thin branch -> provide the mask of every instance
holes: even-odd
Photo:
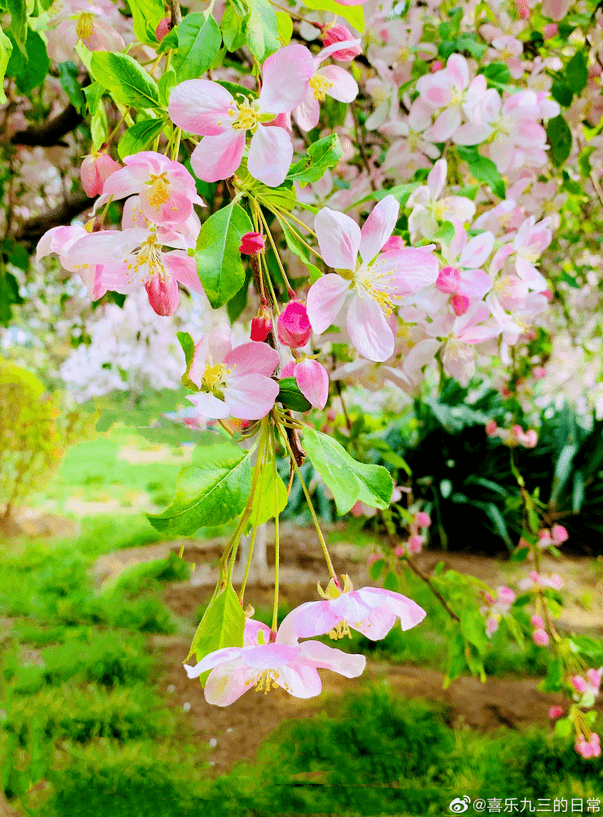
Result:
[[[57,116],[40,126],[32,126],[23,131],[19,131],[12,136],[11,143],[21,145],[49,147],[56,145],[67,146],[66,142],[62,141],[62,137],[76,128],[84,119],[71,103]]]
[[[182,20],[182,17],[179,0],[169,0],[170,12],[170,29],[172,29],[178,25],[179,25]]]
[[[14,237],[18,242],[35,244],[45,232],[53,227],[62,225],[69,222],[74,218],[93,205],[94,199],[82,193],[69,197],[61,204],[41,216],[30,219],[23,224]]]

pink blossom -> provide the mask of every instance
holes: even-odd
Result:
[[[544,40],[550,39],[558,35],[558,25],[555,23],[551,23],[546,25],[542,29],[542,34]]]
[[[543,0],[542,7],[542,14],[550,18],[556,22],[558,22],[566,16],[573,4],[573,0]]]
[[[491,420],[486,423],[485,430],[488,437],[494,436],[494,435],[497,430],[497,425],[495,420]]]
[[[337,53],[340,43],[336,42],[322,50],[314,59],[314,72],[310,79],[308,88],[304,100],[293,110],[293,116],[302,130],[310,130],[318,124],[320,116],[320,109],[319,102],[324,101],[326,94],[341,102],[350,103],[355,99],[358,93],[358,86],[353,77],[349,73],[339,66],[329,65],[321,68],[320,64],[329,57]],[[356,39],[343,43],[346,47],[359,48],[360,40]]]
[[[364,357],[374,361],[386,361],[394,352],[394,334],[388,319],[392,314],[394,304],[437,279],[437,262],[426,249],[404,248],[398,251],[380,252],[392,232],[398,217],[399,205],[392,195],[388,195],[376,205],[361,230],[350,217],[324,207],[315,218],[315,228],[322,256],[326,264],[341,272],[323,275],[310,288],[307,299],[308,315],[314,332],[321,334],[338,321],[340,313],[345,314],[347,330],[353,344]],[[359,251],[362,261],[359,265],[357,259]]]
[[[188,80],[177,85],[170,94],[168,113],[173,122],[184,130],[204,137],[191,155],[191,164],[198,177],[208,183],[231,177],[240,166],[245,146],[245,135],[248,130],[252,132],[247,167],[251,176],[269,186],[277,186],[282,183],[290,167],[294,149],[287,129],[273,122],[279,114],[286,114],[298,106],[306,96],[310,80],[315,73],[313,56],[305,46],[290,45],[280,49],[263,63],[263,82],[260,97],[235,100],[225,88],[212,81],[199,79]]]
[[[423,545],[425,541],[425,537],[417,534],[413,534],[415,535],[411,535],[408,541],[408,548],[410,553],[419,553],[422,551]]]
[[[329,382],[329,376],[325,368],[318,361],[304,356],[298,360],[289,362],[282,370],[280,378],[294,376],[301,392],[314,407],[322,410],[326,404],[328,398]]]
[[[498,629],[499,625],[498,619],[494,616],[489,616],[486,621],[486,633],[489,639]]]
[[[262,342],[265,340],[272,329],[272,317],[270,311],[265,307],[261,307],[257,315],[252,319],[251,326],[250,337],[252,341]]]
[[[85,157],[81,166],[80,173],[82,185],[87,195],[93,197],[101,194],[105,182],[110,175],[120,169],[121,165],[110,157],[107,153],[95,152]]]
[[[602,678],[602,672],[603,668],[596,670],[591,668],[587,671],[587,675],[588,681],[590,685],[597,694],[600,689]]]
[[[399,236],[394,236],[392,235],[385,243],[382,248],[382,252],[398,251],[403,249],[405,245],[403,239]]]
[[[293,610],[283,622],[273,642],[269,627],[257,621],[247,620],[245,627],[244,646],[223,648],[209,654],[193,667],[185,664],[185,669],[189,678],[194,678],[211,669],[204,690],[206,702],[220,706],[228,706],[253,687],[258,691],[267,693],[272,689],[280,687],[295,697],[308,698],[320,694],[322,687],[317,668],[329,669],[349,678],[357,677],[363,672],[366,661],[364,656],[345,653],[316,641],[307,641],[300,645],[292,635],[291,627],[285,622],[297,612]]]
[[[113,23],[119,21],[119,14],[113,4],[99,0],[92,2],[85,0],[68,0],[62,4],[62,10],[56,15],[50,18],[46,34],[48,56],[56,62],[63,62],[71,59],[77,43],[81,42],[90,51],[107,51],[118,52],[126,47],[121,35],[115,30]]]
[[[585,693],[587,690],[587,684],[585,680],[582,676],[576,675],[570,679],[572,684],[578,693]]]
[[[267,344],[252,341],[233,348],[230,328],[225,324],[221,324],[209,333],[203,335],[195,347],[193,362],[189,372],[190,380],[201,390],[196,394],[186,398],[196,406],[201,415],[215,419],[224,419],[230,416],[245,420],[258,420],[265,416],[273,407],[279,391],[278,383],[270,378],[278,363],[278,353]]]
[[[493,328],[482,324],[490,316],[490,309],[485,303],[477,301],[472,304],[464,315],[455,318],[450,315],[439,315],[427,328],[429,334],[442,339],[444,351],[442,357],[442,361],[446,374],[456,379],[465,387],[475,372],[475,365],[473,349],[474,345],[494,337],[498,333]]]
[[[547,632],[543,628],[538,628],[533,631],[532,636],[533,642],[537,645],[542,647],[546,647],[549,643],[549,637]]]
[[[426,615],[425,611],[412,600],[400,594],[380,588],[366,587],[354,591],[348,578],[344,577],[345,581],[343,593],[331,579],[322,601],[304,603],[291,614],[295,634],[301,638],[315,636],[327,633],[334,638],[340,638],[349,633],[349,628],[357,630],[371,640],[379,640],[387,635],[398,617],[403,630],[409,629],[420,623]]]
[[[142,151],[124,159],[126,167],[119,169],[108,178],[103,187],[103,194],[94,207],[98,209],[112,199],[118,199],[138,194],[141,209],[144,216],[151,223],[161,225],[171,225],[184,223],[193,213],[193,204],[204,204],[197,194],[194,179],[182,164],[153,151]]]
[[[67,260],[71,267],[88,271],[92,269],[91,258],[103,264],[102,283],[109,290],[126,294],[144,285],[152,307],[158,315],[165,316],[172,315],[178,307],[180,297],[178,282],[198,293],[204,292],[197,273],[195,260],[183,249],[187,247],[187,241],[179,234],[162,237],[156,228],[129,227],[121,231],[99,231],[84,236],[75,242],[67,252]],[[183,248],[166,253],[163,246]]]
[[[324,47],[328,47],[336,43],[346,43],[345,47],[330,54],[333,58],[346,63],[352,60],[363,51],[358,40],[353,46],[348,42],[355,40],[349,29],[344,26],[336,23],[324,27],[322,34]]]
[[[544,619],[539,614],[535,614],[531,616],[530,622],[534,628],[544,628],[545,624]]]
[[[466,197],[452,196],[441,198],[446,183],[447,173],[447,163],[445,159],[440,159],[434,165],[427,178],[427,184],[414,190],[408,200],[407,207],[412,209],[408,223],[411,234],[419,234],[428,239],[432,238],[437,231],[439,222],[455,219],[462,224],[472,219],[475,213],[475,203]]]
[[[425,512],[418,512],[415,517],[415,522],[419,527],[428,528],[431,526],[431,518],[429,514]]]
[[[561,544],[569,539],[569,534],[564,526],[556,524],[552,527],[551,532],[552,537],[556,544]]]
[[[576,752],[586,759],[595,758],[599,757],[601,754],[600,740],[599,735],[595,733],[591,733],[591,737],[589,741],[586,740],[583,734],[578,734],[575,745]]]
[[[103,277],[104,264],[71,264],[68,259],[69,250],[79,239],[91,235],[82,225],[73,225],[69,226],[61,226],[52,228],[44,234],[37,245],[36,254],[36,261],[52,253],[56,253],[59,257],[62,266],[67,270],[78,273],[86,287],[88,296],[93,301],[100,299],[106,292],[108,287],[103,283]]]
[[[512,605],[515,600],[516,596],[515,592],[511,588],[504,586],[500,586],[497,591],[498,598],[502,604],[508,606]]]
[[[405,548],[400,545],[395,548],[393,552],[396,557],[398,558],[402,558],[405,554]]]
[[[556,720],[564,715],[564,708],[558,705],[554,705],[548,708],[548,717],[553,720]]]
[[[292,348],[298,348],[306,345],[310,337],[312,329],[308,316],[306,306],[298,301],[293,300],[288,302],[284,309],[280,314],[278,320],[278,336],[281,343]]]
[[[383,558],[383,554],[379,553],[371,553],[367,558],[367,564],[369,567],[377,561]]]
[[[254,232],[250,232],[243,235],[239,249],[242,254],[253,255],[263,251],[265,246],[265,238],[262,234]]]

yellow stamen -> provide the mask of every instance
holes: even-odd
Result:
[[[313,92],[314,99],[320,101],[324,100],[328,89],[333,87],[333,83],[321,74],[317,73],[310,79],[310,86]]]
[[[94,30],[93,21],[95,15],[89,12],[80,13],[76,27],[76,33],[80,39],[85,40],[93,34]]]
[[[213,388],[223,381],[224,377],[231,371],[227,369],[224,364],[218,363],[207,367],[206,368],[203,377],[203,381],[208,387]]]
[[[233,129],[237,129],[252,130],[256,127],[260,117],[259,111],[255,108],[250,100],[246,100],[241,103],[237,102],[238,114],[236,119],[232,124]]]
[[[149,203],[154,208],[159,209],[161,205],[168,201],[170,185],[169,181],[166,177],[166,172],[156,175],[150,174],[150,181],[146,183],[149,184],[150,188],[148,197]]]
[[[347,636],[351,638],[351,635],[349,627],[348,622],[344,619],[336,625],[333,629],[328,632],[329,637],[334,640],[338,640],[343,638]]]

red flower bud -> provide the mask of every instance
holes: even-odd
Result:
[[[338,42],[350,41],[356,39],[350,31],[345,26],[338,24],[334,24],[323,29],[323,41],[325,48]],[[334,52],[330,55],[335,59],[347,62],[352,60],[361,53],[361,46],[356,44]]]
[[[251,255],[257,254],[263,250],[265,245],[265,238],[260,233],[248,232],[242,238],[239,250],[242,254]]]
[[[170,29],[170,17],[163,17],[158,24],[155,30],[155,34],[158,40],[160,41],[169,33]]]
[[[272,328],[272,318],[270,313],[266,307],[262,307],[258,312],[258,314],[252,319],[250,336],[252,341],[262,342],[266,339]]]
[[[302,347],[308,342],[311,332],[311,328],[305,305],[296,301],[290,301],[280,315],[278,321],[278,335],[280,342],[292,348]]]

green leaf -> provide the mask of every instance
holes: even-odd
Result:
[[[484,67],[484,68],[481,72],[487,79],[489,84],[497,86],[504,86],[510,83],[511,78],[509,68],[505,63],[499,62],[494,62]]]
[[[25,47],[25,57],[20,51],[13,49],[6,70],[7,75],[15,77],[18,90],[25,94],[37,87],[45,80],[50,64],[44,41],[37,32],[29,27]],[[10,32],[8,37],[12,39]]]
[[[406,184],[400,185],[387,189],[381,189],[370,193],[348,208],[355,207],[360,204],[368,201],[375,200],[379,201],[389,195],[393,195],[399,203],[401,207],[405,206],[412,193],[420,186],[420,182],[412,182]]]
[[[11,41],[0,28],[0,103],[2,104],[6,103],[7,99],[3,87],[3,83],[8,63],[12,52],[13,46]]]
[[[166,15],[165,9],[162,0],[127,0],[132,14],[134,32],[139,42],[154,44],[158,42],[155,33],[158,24]]]
[[[261,486],[261,492],[256,490],[249,520],[254,525],[261,525],[284,511],[288,500],[287,489],[281,477],[276,473],[273,464],[261,465],[259,477],[258,486]]]
[[[332,134],[319,140],[308,147],[308,154],[292,166],[287,175],[287,179],[305,183],[318,181],[323,176],[327,169],[334,167],[342,157],[343,153],[337,134]]]
[[[554,100],[555,100],[561,105],[568,107],[570,106],[573,98],[573,93],[566,83],[558,79],[554,79],[551,90],[551,94]]]
[[[346,6],[338,3],[333,0],[303,0],[303,5],[307,8],[327,11],[344,18],[360,33],[363,33],[365,29],[365,22],[364,11],[361,5],[353,6]]]
[[[504,182],[493,161],[484,157],[480,156],[469,163],[469,172],[479,181],[486,182],[500,199],[504,199],[506,195]]]
[[[281,11],[277,11],[276,13],[278,28],[278,34],[285,46],[290,43],[293,32],[293,22],[291,17],[287,12]]]
[[[460,52],[467,51],[478,60],[480,61],[487,48],[487,46],[478,42],[476,34],[466,33],[457,37],[455,51]]]
[[[195,344],[191,335],[187,332],[179,331],[177,337],[185,356],[185,360],[186,368],[185,372],[181,377],[182,384],[188,389],[192,391],[199,391],[199,387],[190,379],[190,370],[193,363],[195,348]]]
[[[588,71],[586,54],[582,51],[578,51],[570,60],[567,64],[565,74],[569,88],[573,91],[574,94],[579,95],[586,85],[588,80]]]
[[[197,629],[191,645],[187,661],[194,655],[199,662],[210,653],[226,647],[242,647],[244,642],[245,615],[232,584],[228,582],[227,587],[213,599],[207,609]],[[209,671],[200,676],[201,683],[204,687]]]
[[[288,247],[294,254],[301,258],[304,263],[309,264],[312,258],[312,255],[305,244],[300,239],[299,235],[294,229],[290,227],[286,220],[277,214],[277,218],[283,231],[284,236]]]
[[[128,55],[117,53],[98,51],[92,54],[91,63],[91,70],[94,77],[102,86],[108,90],[116,101],[122,104],[139,108],[160,108],[157,83],[133,58]]]
[[[243,234],[253,231],[253,226],[246,212],[237,203],[232,203],[213,214],[203,225],[198,238],[196,256],[198,273],[212,308],[218,308],[224,305],[239,291],[245,280],[245,273],[239,248]]]
[[[127,130],[118,145],[118,152],[120,159],[124,160],[125,157],[147,149],[155,139],[162,131],[166,123],[164,119],[150,119],[135,124]]]
[[[27,5],[26,0],[7,0],[7,7],[11,17],[11,22],[8,31],[11,34],[14,41],[23,58],[27,59],[26,42],[28,36],[27,15]]]
[[[171,67],[163,73],[159,80],[158,84],[159,96],[161,105],[167,108],[171,92],[177,81],[175,70]]]
[[[178,48],[173,57],[173,65],[176,70],[178,82],[200,77],[212,65],[220,49],[222,38],[220,28],[209,12],[195,12],[188,14],[178,26]]]
[[[97,112],[102,99],[102,97],[105,92],[105,88],[98,82],[93,82],[88,86],[87,86],[82,89],[86,98],[88,111],[93,115]]]
[[[221,22],[221,29],[223,41],[228,51],[232,53],[242,47],[245,42],[245,29],[244,18],[239,13],[233,4],[228,4],[225,9]]]
[[[81,113],[86,103],[86,99],[79,81],[79,68],[70,60],[65,62],[59,63],[58,67],[61,86],[66,93],[72,105]]]
[[[564,718],[557,721],[554,728],[554,732],[557,737],[562,738],[566,738],[570,736],[574,731],[574,727],[572,723],[569,718]]]
[[[163,533],[183,535],[192,535],[204,524],[218,525],[228,521],[242,511],[249,496],[251,488],[250,454],[231,443],[223,442],[203,448],[201,464],[186,467],[178,474],[176,495],[168,508],[158,515],[146,514],[155,529]]]
[[[489,641],[486,632],[485,620],[477,610],[465,609],[461,613],[461,619],[460,624],[461,632],[466,641],[475,646],[482,656],[488,650]]]
[[[399,580],[397,576],[394,572],[390,570],[386,575],[383,581],[383,588],[395,592],[399,592],[400,588]]]
[[[250,12],[247,20],[246,35],[247,44],[254,57],[260,62],[279,49],[278,30],[278,22],[275,11],[268,0],[249,0]]]
[[[8,326],[12,318],[12,305],[23,304],[23,299],[19,293],[19,285],[15,277],[10,272],[0,270],[0,325],[4,326]]]
[[[569,443],[563,447],[556,462],[550,499],[549,502],[552,507],[556,506],[565,487],[570,477],[574,458],[579,448],[578,444],[574,443]]]
[[[369,567],[369,575],[373,581],[377,581],[380,577],[386,564],[384,559],[381,558],[374,561]]]
[[[277,401],[282,403],[284,407],[297,411],[304,412],[309,411],[312,407],[310,403],[301,392],[297,384],[295,377],[286,377],[279,380],[279,392],[277,397]]]
[[[568,274],[567,272],[563,271],[561,275],[561,280],[567,284],[572,288],[580,290],[581,286],[578,282],[575,277]]]
[[[554,164],[558,166],[562,165],[570,155],[572,144],[572,137],[570,128],[562,115],[558,116],[548,121],[546,127],[547,139],[552,148],[551,152]]]
[[[306,427],[304,431],[304,446],[313,465],[332,492],[340,515],[347,513],[358,500],[374,508],[386,509],[389,505],[393,488],[392,476],[383,466],[360,463],[353,459],[338,442],[328,435]]]
[[[310,283],[312,284],[316,282],[321,276],[322,278],[322,273],[319,268],[312,264],[306,264],[309,272]]]
[[[454,225],[450,221],[445,221],[440,227],[434,236],[433,235],[434,240],[440,241],[440,242],[445,244],[449,244],[454,237],[455,233]]]

